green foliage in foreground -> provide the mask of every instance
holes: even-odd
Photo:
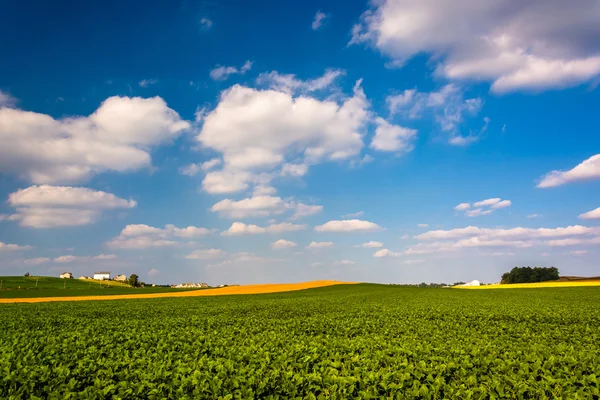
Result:
[[[557,280],[560,278],[559,271],[556,267],[514,267],[511,271],[503,274],[501,280],[501,284],[526,283],[533,283]]]
[[[0,398],[101,399],[149,399],[288,398],[327,399],[374,398],[429,399],[458,398],[463,399],[530,398],[597,399],[600,394],[600,314],[600,288],[590,288],[465,291],[369,285],[351,285],[268,295],[210,297],[33,304],[0,304]]]

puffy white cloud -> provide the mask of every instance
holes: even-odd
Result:
[[[185,121],[159,97],[147,98],[110,97],[104,101],[96,111],[87,117],[79,116],[56,119],[44,114],[9,108],[0,108],[0,172],[16,174],[37,184],[72,183],[84,181],[95,174],[106,171],[127,172],[151,166],[150,151],[153,147],[170,142],[191,126]]]
[[[376,150],[392,152],[402,152],[404,153],[412,151],[414,147],[414,140],[417,134],[417,130],[407,128],[397,125],[393,125],[389,123],[382,118],[378,117],[375,121],[377,126],[375,130],[375,135],[371,142],[370,147]]]
[[[38,186],[34,185],[25,189],[21,189],[9,195],[8,203],[17,209],[18,220],[21,226],[37,228],[48,228],[66,226],[76,226],[89,224],[94,222],[99,218],[103,211],[117,209],[126,209],[135,207],[137,203],[133,200],[128,200],[120,198],[112,194],[87,188],[77,187],[42,185]]]
[[[600,236],[590,238],[583,238],[579,237],[575,238],[557,239],[547,241],[546,244],[550,246],[556,246],[560,247],[565,246],[588,245],[595,245],[600,244]]]
[[[377,251],[373,254],[373,257],[377,258],[392,257],[398,257],[402,255],[402,253],[397,252],[393,252],[389,250],[384,248]]]
[[[193,251],[184,257],[187,259],[195,259],[195,260],[199,259],[203,260],[208,259],[212,259],[224,257],[228,254],[225,250],[210,248],[212,249],[205,249]]]
[[[488,199],[480,201],[473,203],[474,208],[475,207],[492,206],[500,202],[502,200],[499,198],[492,198]]]
[[[508,239],[527,238],[543,239],[550,238],[572,236],[600,235],[600,227],[587,227],[579,225],[573,225],[573,226],[553,228],[525,228],[519,227],[507,229],[493,228],[481,228],[474,226],[468,226],[464,228],[460,228],[448,230],[433,230],[414,237],[419,240],[444,240],[478,236],[482,237]]]
[[[258,226],[253,224],[247,224],[240,222],[234,222],[229,229],[221,233],[222,236],[234,236],[254,234],[275,233],[279,233],[296,231],[305,229],[307,227],[304,225],[294,224],[285,222],[277,224],[271,224],[265,227]]]
[[[494,211],[490,209],[486,210],[482,210],[481,208],[475,208],[477,209],[468,210],[465,214],[466,216],[471,217],[476,217],[478,216],[491,214]]]
[[[158,269],[152,268],[147,272],[148,277],[154,277],[159,275],[160,273],[160,271]]]
[[[83,256],[65,255],[54,258],[53,261],[55,263],[69,263],[77,261],[81,262],[84,261],[100,260],[100,261],[104,260],[108,260],[115,259],[117,255],[111,254],[101,254],[96,256]]]
[[[438,90],[427,93],[419,92],[415,89],[406,90],[400,94],[387,96],[386,101],[391,116],[399,113],[405,117],[412,119],[420,118],[429,113],[439,125],[441,130],[450,133],[449,143],[455,145],[465,145],[478,140],[478,135],[472,133],[468,136],[461,136],[458,132],[459,125],[463,122],[466,116],[474,116],[479,112],[483,104],[482,98],[469,98],[465,99],[463,89],[455,84],[450,83]],[[485,124],[479,133],[480,135],[486,130],[490,119],[484,118]]]
[[[580,214],[579,217],[579,218],[584,219],[600,219],[600,207],[598,208],[597,208],[588,212]]]
[[[220,201],[211,207],[211,212],[216,212],[225,217],[235,219],[253,217],[264,217],[282,214],[289,210],[294,210],[293,220],[303,217],[312,215],[322,211],[323,206],[315,205],[308,205],[290,200],[289,202],[278,197],[263,195],[259,195],[253,197],[244,199],[237,201],[226,199]]]
[[[333,242],[318,242],[312,241],[306,248],[313,249],[328,248],[333,246]]]
[[[455,207],[454,209],[458,211],[463,211],[467,210],[472,206],[468,203],[461,203],[456,206]]]
[[[1,242],[0,243],[0,252],[9,251],[15,251],[28,250],[32,248],[32,246],[26,245],[8,244]]]
[[[214,68],[214,69],[210,71],[210,76],[213,80],[218,81],[223,81],[229,78],[229,76],[237,74],[243,75],[252,68],[252,62],[248,60],[239,68],[230,66],[218,66]]]
[[[382,228],[378,225],[373,222],[355,219],[349,220],[333,220],[326,223],[320,226],[316,226],[313,230],[320,232],[368,232],[381,230]]]
[[[323,25],[328,17],[329,16],[325,13],[321,11],[317,11],[311,25],[312,29],[316,31],[317,30]]]
[[[540,90],[573,86],[586,82],[600,74],[600,46],[592,38],[600,36],[596,4],[595,0],[578,0],[569,2],[536,0],[527,2],[504,0],[483,3],[473,0],[460,0],[441,4],[432,0],[383,0],[372,3],[372,7],[362,15],[360,23],[353,28],[353,37],[351,43],[368,43],[393,59],[398,65],[419,54],[432,54],[438,61],[437,73],[451,79],[470,79],[492,81],[492,91],[503,92],[524,89]]]
[[[547,188],[554,187],[573,182],[600,178],[600,154],[597,154],[585,160],[570,170],[564,171],[556,170],[549,173],[543,177],[537,186],[539,188]]]
[[[222,92],[218,105],[205,117],[202,129],[197,139],[204,148],[209,148],[222,154],[223,162],[222,169],[209,172],[205,177],[202,184],[204,190],[210,193],[219,194],[238,192],[253,186],[268,186],[276,176],[285,175],[301,176],[305,174],[309,165],[328,160],[337,161],[358,156],[363,145],[362,139],[369,117],[369,104],[358,82],[354,89],[354,95],[339,102],[332,100],[321,100],[308,96],[295,97],[284,88],[261,90],[236,85]],[[316,81],[302,81],[302,88],[326,87],[323,78]]]
[[[0,221],[16,221],[20,219],[22,217],[18,214],[0,214]]]
[[[382,242],[370,241],[368,242],[367,242],[357,246],[357,247],[368,248],[379,248],[383,247],[383,243]]]
[[[298,245],[294,242],[282,239],[280,239],[273,243],[272,244],[272,248],[275,249],[280,249],[296,247]]]
[[[122,249],[141,249],[157,247],[170,247],[178,245],[177,239],[186,239],[208,235],[211,232],[205,228],[190,226],[183,228],[179,228],[171,224],[166,225],[163,229],[142,224],[130,224],[125,227],[118,236],[108,242],[107,246],[111,248]]]

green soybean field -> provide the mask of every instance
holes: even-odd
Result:
[[[0,304],[0,399],[439,399],[599,399],[600,391],[600,287],[468,291],[360,284],[338,286],[275,294],[234,296],[17,304]]]

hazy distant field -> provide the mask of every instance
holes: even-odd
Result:
[[[0,304],[0,398],[126,398],[214,399],[219,398],[395,398],[419,399],[450,398],[598,398],[600,370],[600,287],[587,287],[516,290],[469,290],[429,289],[363,284],[336,286],[275,294],[30,304]]]

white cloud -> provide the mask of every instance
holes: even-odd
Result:
[[[392,152],[404,153],[412,151],[414,147],[414,140],[417,135],[417,130],[407,128],[397,125],[393,125],[389,123],[382,118],[378,117],[375,121],[377,126],[375,130],[375,135],[371,142],[370,147],[376,150]]]
[[[513,204],[510,200],[503,200],[500,198],[490,198],[485,200],[474,202],[472,206],[476,208],[471,209],[471,204],[469,203],[462,203],[453,208],[458,211],[465,211],[465,215],[469,217],[475,217],[484,215],[488,215],[492,213],[497,209],[507,208]]]
[[[567,171],[554,170],[543,177],[537,186],[539,188],[547,188],[559,186],[568,183],[587,180],[598,179],[600,178],[600,154],[597,154],[585,160],[573,168]]]
[[[318,242],[312,241],[307,247],[306,245],[307,248],[312,249],[328,248],[333,246],[333,242]]]
[[[336,266],[348,265],[352,265],[356,263],[355,262],[351,260],[340,260],[333,262],[332,266],[333,265]]]
[[[192,163],[180,168],[179,171],[181,175],[192,176],[196,176],[201,170],[202,165],[198,163]]]
[[[438,124],[443,132],[450,132],[449,143],[455,145],[465,145],[474,142],[486,130],[490,119],[484,119],[485,125],[477,135],[472,133],[467,137],[458,134],[458,127],[464,120],[466,116],[475,116],[481,109],[483,102],[481,98],[469,98],[465,99],[463,90],[455,84],[450,83],[438,90],[427,93],[419,92],[415,89],[409,89],[399,94],[389,96],[385,99],[389,109],[390,115],[401,114],[405,117],[415,119],[423,117],[426,113],[430,113]]]
[[[211,248],[211,249],[196,250],[192,252],[185,256],[186,259],[195,259],[195,260],[199,259],[203,260],[208,259],[212,259],[224,257],[228,254],[225,250]]]
[[[294,242],[282,239],[280,239],[273,243],[272,244],[272,248],[275,249],[281,249],[295,247],[298,245]]]
[[[16,221],[20,219],[22,217],[18,214],[0,214],[0,221]]]
[[[283,165],[280,175],[283,176],[291,176],[300,177],[305,175],[308,171],[308,165],[304,164],[291,164],[287,163]]]
[[[24,264],[33,266],[43,264],[49,263],[51,260],[50,258],[44,257],[36,257],[38,258],[34,258],[24,259],[23,262]]]
[[[362,15],[360,23],[353,28],[352,43],[368,43],[398,63],[402,63],[419,54],[431,54],[438,64],[436,73],[450,79],[484,80],[492,82],[491,89],[496,92],[505,92],[517,90],[541,90],[574,86],[588,81],[600,74],[600,47],[592,38],[599,34],[596,3],[592,0],[560,1],[549,2],[540,0],[525,2],[506,0],[482,3],[474,0],[461,0],[444,3],[414,0],[384,0],[372,3],[372,7]]]
[[[596,245],[600,244],[600,236],[590,238],[580,238],[582,237],[551,240],[547,241],[546,244],[550,246],[556,246],[560,247],[565,246],[586,245],[587,244],[592,245]]]
[[[286,201],[278,197],[264,195],[260,195],[237,201],[226,199],[220,201],[211,207],[210,211],[219,213],[221,216],[233,219],[247,218],[252,217],[266,217],[274,215],[279,215],[289,210],[294,210],[293,220],[303,217],[312,215],[322,211],[323,207],[318,205],[308,205],[290,200]]]
[[[137,203],[133,200],[128,200],[120,198],[112,194],[87,188],[78,187],[41,185],[29,187],[10,194],[8,202],[11,206],[16,208],[18,217],[21,226],[37,228],[49,228],[67,226],[76,226],[89,224],[94,222],[101,216],[102,212],[108,210],[133,208]]]
[[[252,62],[248,60],[239,68],[230,66],[229,67],[225,66],[218,66],[214,68],[214,69],[210,71],[210,76],[213,80],[218,81],[223,81],[228,79],[230,75],[238,74],[243,75],[252,68]]]
[[[597,208],[588,212],[580,214],[579,217],[579,218],[584,219],[600,219],[600,207],[598,208]]]
[[[139,82],[139,86],[145,88],[146,88],[159,82],[158,81],[157,79],[144,79]]]
[[[222,236],[234,236],[254,234],[275,233],[280,233],[296,231],[305,229],[307,227],[305,225],[301,225],[284,222],[284,223],[275,224],[271,224],[265,227],[258,226],[253,224],[247,224],[240,222],[234,222],[229,229],[221,233]]]
[[[118,236],[109,241],[106,245],[111,248],[124,249],[141,249],[157,247],[170,247],[178,245],[177,239],[186,239],[208,235],[211,232],[207,229],[193,226],[189,226],[185,228],[179,228],[171,224],[166,225],[163,229],[142,224],[130,224],[125,227]]]
[[[357,247],[368,248],[379,248],[383,247],[383,243],[382,242],[370,241],[368,242],[367,242],[357,246]]]
[[[404,234],[406,235],[401,236],[401,240],[402,239],[404,240],[409,239],[410,236],[408,234]]]
[[[147,272],[148,277],[154,277],[160,274],[160,271],[158,269],[152,268]]]
[[[527,218],[530,219],[538,218],[542,217],[542,215],[534,213],[535,214],[531,214],[527,215]]]
[[[429,224],[419,223],[421,224],[416,225],[421,228],[425,228],[429,227]]]
[[[0,252],[9,251],[15,251],[28,250],[32,248],[32,246],[26,245],[8,244],[1,242],[0,243]]]
[[[573,225],[573,226],[553,228],[526,228],[518,227],[509,229],[491,228],[480,228],[475,226],[471,226],[449,230],[433,230],[414,237],[419,240],[440,240],[453,239],[478,236],[482,237],[508,239],[525,238],[531,238],[540,239],[560,237],[573,236],[600,235],[600,227],[587,227],[579,225]]]
[[[320,226],[315,227],[314,230],[320,232],[368,232],[381,230],[382,228],[378,225],[372,222],[361,220],[353,219],[351,220],[333,220],[326,223]]]
[[[84,181],[96,174],[106,171],[123,172],[133,171],[151,166],[150,150],[159,145],[170,142],[191,126],[189,122],[185,121],[159,97],[147,98],[110,97],[104,101],[96,111],[87,117],[71,116],[56,120],[48,115],[9,108],[0,108],[0,173],[9,173],[14,174],[38,184],[73,183]]]
[[[392,257],[398,257],[402,255],[402,253],[394,252],[384,248],[377,251],[373,254],[373,257],[377,258]]]
[[[357,211],[359,212],[347,214],[342,217],[350,218],[354,218],[359,217],[364,215],[364,211]]]
[[[213,21],[206,17],[202,17],[199,22],[200,22],[201,30],[205,30],[204,31],[208,30],[212,27],[213,23]]]
[[[271,89],[290,94],[297,92],[306,93],[322,90],[331,86],[337,78],[345,75],[345,71],[338,69],[327,69],[322,77],[303,81],[299,79],[293,74],[281,74],[276,71],[260,74],[256,81],[260,85],[265,85]]]
[[[14,107],[17,103],[17,99],[12,96],[11,95],[0,90],[0,107]]]
[[[201,131],[197,138],[203,147],[222,153],[223,169],[209,172],[203,180],[203,189],[209,193],[220,194],[242,191],[253,185],[268,186],[271,180],[282,173],[298,175],[306,173],[306,166],[328,160],[339,161],[358,156],[363,145],[362,139],[369,117],[368,102],[358,82],[354,89],[354,95],[339,103],[333,100],[320,100],[307,96],[294,97],[289,93],[279,90],[260,90],[236,85],[222,92],[218,105],[206,117]],[[294,164],[287,162],[287,158],[295,160]]]
[[[328,17],[328,15],[327,14],[322,12],[323,11],[317,11],[313,20],[312,25],[312,29],[316,31],[317,30],[321,27],[322,27]]]
[[[463,211],[467,210],[471,207],[469,203],[459,203],[454,209],[458,211]]]
[[[253,195],[254,197],[259,196],[272,195],[276,193],[277,191],[274,187],[270,186],[256,186],[253,191]]]

